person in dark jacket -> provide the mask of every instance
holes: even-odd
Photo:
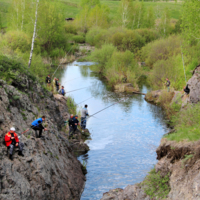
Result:
[[[184,86],[184,91],[186,94],[187,96],[190,92],[190,88],[189,90],[188,83],[185,88]]]
[[[66,93],[64,89],[64,86],[62,86],[62,88],[57,92],[60,94],[64,96]]]
[[[35,134],[36,138],[41,138],[42,136],[42,134],[43,128],[45,132],[47,129],[43,127],[42,123],[45,121],[45,116],[41,116],[43,117],[39,118],[32,122],[31,127],[34,131],[35,129]],[[38,137],[37,130],[39,130],[39,135]]]
[[[170,84],[171,84],[168,78],[166,78],[166,85],[169,93],[170,89]]]
[[[55,81],[56,90],[59,91],[59,82],[57,81],[59,81],[58,77]]]
[[[15,132],[15,128],[13,127],[12,127],[9,132],[5,135],[5,143],[8,148],[9,146],[9,157],[12,161],[13,159],[13,152],[14,148],[19,148],[19,150],[18,155],[23,156],[25,155],[22,153],[24,145],[23,143],[19,142],[19,140],[18,136]]]
[[[51,79],[49,74],[46,78],[46,82],[47,84],[51,84]]]
[[[68,120],[69,130],[69,136],[70,138],[73,134],[74,130],[73,125],[74,127],[74,117],[72,113],[70,116],[70,119]]]

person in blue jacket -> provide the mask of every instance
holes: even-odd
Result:
[[[35,132],[36,139],[37,138],[41,138],[42,136],[42,134],[43,128],[45,132],[47,129],[43,127],[42,123],[43,123],[44,120],[45,122],[45,116],[41,116],[43,117],[39,118],[32,122],[31,127]],[[39,130],[39,135],[38,137],[37,130]]]

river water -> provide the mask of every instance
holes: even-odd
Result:
[[[67,65],[61,76],[61,83],[64,85],[67,92],[85,87],[84,89],[72,92],[66,94],[73,97],[76,103],[79,104],[79,109],[88,104],[89,115],[91,115],[108,106],[116,102],[120,101],[120,103],[114,105],[90,118],[87,123],[87,128],[90,130],[92,139],[87,142],[91,150],[85,155],[79,157],[79,161],[87,163],[87,179],[84,191],[80,200],[96,200],[101,199],[103,193],[116,188],[125,188],[127,185],[141,182],[150,170],[156,163],[156,155],[155,151],[159,144],[162,137],[168,130],[167,126],[164,120],[164,115],[160,108],[145,101],[143,95],[134,95],[116,94],[94,73],[89,68],[90,62],[74,62],[74,63]],[[142,92],[146,93],[148,89],[144,84],[141,88]],[[79,103],[91,97],[93,97],[80,105]]]

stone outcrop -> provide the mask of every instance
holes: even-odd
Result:
[[[64,124],[70,115],[67,112],[66,99],[62,106],[57,99],[53,95],[53,94],[44,89],[36,82],[27,79],[27,77],[21,75],[18,80],[14,81],[9,85],[0,79],[0,164],[0,199],[3,200],[49,200],[55,200],[53,199],[62,200],[79,200],[84,187],[85,177],[82,171],[82,166],[75,156],[70,143],[68,140]],[[25,157],[19,157],[16,151],[15,153],[13,162],[9,160],[7,154],[7,148],[4,144],[4,136],[13,125],[16,129],[16,131],[20,137],[20,141],[25,144],[24,153]],[[22,135],[20,134],[29,128],[32,121],[43,115],[47,116],[44,125],[49,130],[44,133],[44,140],[34,137],[34,132],[30,130]]]
[[[122,84],[118,84],[114,86],[115,92],[125,92],[129,93],[134,92],[138,92],[139,90],[138,86],[137,88],[134,88],[132,84],[130,83],[120,83]]]
[[[200,65],[198,66],[197,66],[193,73],[193,74],[192,78],[187,82],[189,83],[187,83],[190,90],[189,101],[192,103],[196,103],[200,101]]]

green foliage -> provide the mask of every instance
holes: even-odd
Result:
[[[31,41],[27,34],[23,33],[25,32],[17,31],[10,31],[8,32],[4,35],[2,37],[3,41],[2,43],[10,48],[14,51],[17,50],[23,52],[30,51],[30,47]]]
[[[180,54],[181,53],[180,38],[181,37],[175,36],[171,36],[165,39],[164,38],[160,39],[148,44],[144,47],[142,49],[141,53],[141,57],[142,61],[145,61],[146,65],[150,67],[154,67],[152,66],[159,60],[167,60],[169,57]]]
[[[145,179],[142,184],[144,185],[144,192],[152,198],[157,198],[162,199],[166,198],[169,192],[170,192],[169,179],[170,181],[169,176],[170,175],[169,173],[163,177],[161,176],[160,172],[156,172],[155,168],[151,170]]]
[[[20,96],[16,96],[18,95],[11,97],[15,100],[19,100],[20,98]]]
[[[106,30],[98,27],[93,27],[86,35],[86,42],[90,44],[97,47],[101,47],[103,44],[108,43],[112,44],[118,48],[118,50],[124,51],[129,50],[132,52],[135,52],[142,48],[145,44],[154,40],[158,38],[160,36],[155,32],[157,31],[146,29],[130,30],[122,28],[111,28]]]
[[[101,49],[94,49],[96,50],[92,52],[91,55],[90,59],[93,60],[93,61],[98,63],[98,71],[102,73],[104,71],[105,67],[105,66],[111,57],[114,51],[115,53],[116,49],[112,44],[106,44],[104,45],[103,45]]]
[[[199,103],[194,105],[190,104],[188,105],[186,109],[183,109],[175,115],[173,116],[172,121],[175,126],[176,132],[173,133],[169,135],[165,136],[168,140],[183,141],[183,140],[192,141],[196,141],[200,139],[200,131],[199,127],[200,115],[200,105]]]
[[[68,111],[70,114],[74,114],[74,116],[77,112],[77,108],[76,104],[74,100],[71,96],[68,96],[67,99],[67,103]]]
[[[100,5],[100,0],[81,0],[80,3],[81,7],[84,7],[86,5],[90,7],[93,7],[97,5]]]
[[[199,14],[200,4],[198,0],[185,0],[183,5],[182,14],[182,22],[181,26],[183,30],[183,33],[185,37],[188,41],[193,42],[193,40],[199,40],[200,36],[200,31],[199,33],[200,27],[200,18]]]
[[[10,58],[0,54],[0,78],[10,83],[11,82],[14,80],[20,81],[19,79],[19,75],[22,74],[23,74],[27,75],[29,79],[35,80],[35,78],[23,64],[16,58]]]
[[[68,33],[76,35],[78,31],[76,25],[73,23],[67,22],[65,25],[65,32]]]
[[[72,40],[76,43],[85,43],[85,37],[80,35],[74,35],[72,38]]]

